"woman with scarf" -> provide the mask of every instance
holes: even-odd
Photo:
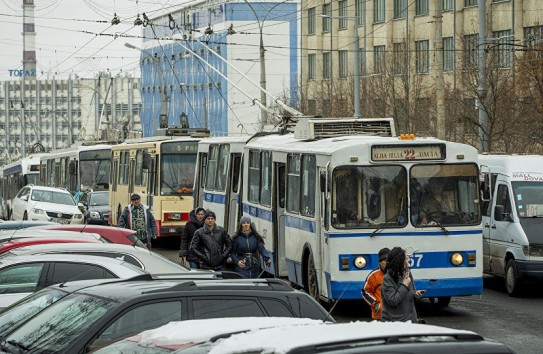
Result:
[[[232,240],[232,249],[231,257],[232,261],[235,265],[236,272],[244,278],[258,278],[260,274],[260,265],[259,254],[269,268],[271,260],[264,246],[264,240],[258,233],[255,228],[254,224],[251,223],[251,219],[247,216],[243,216],[240,220],[240,224],[237,231]]]

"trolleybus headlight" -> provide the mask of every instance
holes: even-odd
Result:
[[[458,253],[451,254],[450,261],[454,266],[458,266],[462,264],[463,262],[463,258],[464,258],[462,254]]]
[[[355,267],[361,269],[365,267],[367,263],[367,261],[365,257],[363,256],[358,256],[354,259],[354,263],[353,261]]]

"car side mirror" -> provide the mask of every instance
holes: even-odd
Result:
[[[78,203],[78,208],[82,211],[84,211],[86,207],[85,204],[84,204],[81,202]]]
[[[496,205],[494,209],[494,217],[496,221],[507,221],[512,222],[513,220],[510,213],[505,213],[505,207],[502,205]]]
[[[21,196],[20,199],[24,201],[28,201],[28,195],[24,195],[26,196]]]

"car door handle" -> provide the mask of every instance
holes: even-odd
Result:
[[[491,227],[492,229],[496,229],[496,225],[494,223]]]
[[[488,223],[484,225],[485,228],[489,228],[490,227]]]

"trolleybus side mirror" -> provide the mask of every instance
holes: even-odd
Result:
[[[326,173],[322,172],[320,175],[320,191],[323,192],[327,191],[326,186]]]
[[[69,164],[69,174],[72,175],[76,175],[76,163],[75,161],[71,161]]]

